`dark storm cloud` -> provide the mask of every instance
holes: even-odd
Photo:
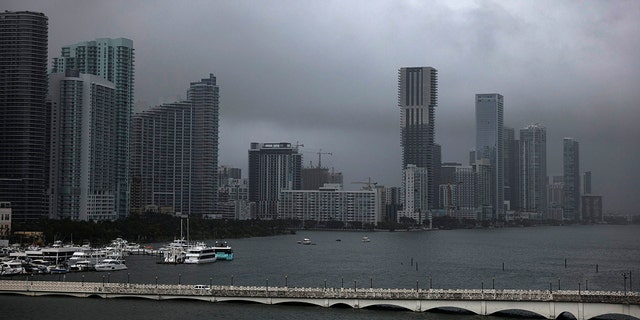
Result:
[[[125,37],[133,39],[136,52],[136,96],[140,108],[183,98],[189,83],[214,73],[221,88],[221,163],[245,168],[249,142],[286,141],[304,143],[305,163],[316,162],[319,148],[334,154],[323,158],[323,163],[345,173],[346,188],[360,187],[347,182],[372,178],[385,185],[400,185],[399,113],[397,106],[397,68],[405,66],[433,66],[439,70],[439,105],[436,115],[436,141],[442,144],[443,160],[466,163],[469,149],[474,148],[474,93],[498,92],[505,96],[505,125],[518,129],[537,121],[548,127],[548,175],[562,175],[562,137],[570,136],[581,142],[581,169],[593,171],[594,191],[603,194],[606,209],[634,211],[633,198],[640,193],[640,171],[637,167],[640,112],[640,58],[640,3],[634,1],[244,1],[20,1],[8,1],[5,9],[43,11],[50,19],[50,57],[59,55],[61,46],[99,37]]]

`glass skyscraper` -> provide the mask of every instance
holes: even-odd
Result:
[[[115,208],[118,218],[128,217],[129,209],[129,140],[134,94],[134,52],[132,40],[123,38],[99,38],[92,41],[86,41],[62,47],[61,56],[54,59],[52,73],[63,73],[67,70],[75,70],[80,73],[97,75],[115,84],[115,102],[114,106],[116,113],[114,124],[116,135],[116,152],[113,156],[116,166],[117,187]]]
[[[563,138],[563,192],[564,196],[563,201],[563,219],[566,220],[580,221],[580,176],[579,159],[579,142],[571,138]]]
[[[48,163],[47,157],[49,116],[45,100],[48,86],[47,72],[48,18],[42,13],[23,11],[14,12],[6,11],[0,13],[0,202],[10,202],[14,222],[34,221],[47,216],[47,196],[46,192]]]
[[[487,159],[491,167],[490,181],[488,183],[490,189],[488,190],[492,214],[492,220],[500,219],[504,221],[504,173],[503,108],[503,96],[499,94],[476,94],[475,99],[476,125],[476,160]]]
[[[401,132],[402,160],[402,170],[406,169],[410,165],[414,165],[419,168],[427,168],[427,205],[428,209],[434,208],[437,203],[437,190],[435,175],[434,160],[436,151],[434,144],[435,120],[435,111],[438,101],[438,86],[437,69],[430,67],[405,67],[398,70],[398,103],[401,113]]]

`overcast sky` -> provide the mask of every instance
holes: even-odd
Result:
[[[474,94],[479,93],[500,93],[505,97],[504,124],[518,130],[536,121],[547,127],[548,175],[562,175],[562,138],[572,137],[580,142],[580,171],[593,171],[593,192],[603,195],[605,211],[639,213],[637,201],[640,191],[640,1],[268,1],[118,1],[51,1],[3,0],[3,9],[40,11],[49,16],[49,58],[59,56],[61,46],[102,37],[123,37],[133,39],[136,57],[135,91],[138,108],[183,99],[190,82],[215,74],[220,88],[220,164],[241,167],[245,176],[249,142],[287,142],[304,144],[304,163],[317,165],[317,151],[333,153],[322,157],[322,164],[344,173],[346,190],[361,187],[351,181],[371,179],[387,186],[399,186],[401,173],[400,114],[397,105],[397,72],[400,67],[431,66],[439,70],[439,104],[436,113],[436,142],[442,145],[443,161],[467,163],[469,150],[475,147]]]

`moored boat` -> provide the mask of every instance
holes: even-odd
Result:
[[[187,264],[196,264],[211,263],[217,261],[217,256],[214,247],[210,247],[203,243],[200,243],[196,245],[189,248],[185,256],[184,263]]]
[[[7,261],[2,261],[0,264],[0,276],[9,276],[18,275],[24,273],[24,269],[22,265],[22,262],[18,260],[9,260]]]
[[[233,250],[232,249],[230,245],[225,241],[219,242],[217,240],[213,247],[217,260],[225,260],[229,261],[233,260],[234,256]]]

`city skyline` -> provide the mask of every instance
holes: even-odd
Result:
[[[190,8],[167,2],[133,5],[115,2],[49,3],[42,1],[8,1],[5,9],[41,11],[49,17],[49,59],[56,56],[62,46],[100,37],[128,37],[136,43],[136,97],[139,107],[180,100],[189,80],[201,75],[203,69],[214,72],[225,92],[221,97],[220,163],[246,169],[246,145],[252,141],[300,141],[305,165],[320,148],[334,155],[323,157],[323,164],[344,173],[345,189],[360,188],[348,182],[371,178],[381,184],[399,187],[401,160],[397,111],[396,72],[402,66],[432,66],[438,70],[439,89],[435,142],[442,146],[443,162],[465,162],[468,150],[474,148],[474,94],[478,92],[500,92],[508,102],[504,112],[504,125],[518,130],[535,121],[547,127],[548,175],[562,175],[562,137],[572,136],[581,143],[580,168],[593,174],[593,193],[603,195],[605,210],[634,213],[633,196],[639,192],[640,172],[633,162],[640,152],[632,137],[640,136],[637,86],[639,75],[640,40],[632,33],[639,28],[640,5],[634,2],[480,2],[432,3],[382,2],[341,4],[324,2],[263,4],[244,2],[221,3]]]

